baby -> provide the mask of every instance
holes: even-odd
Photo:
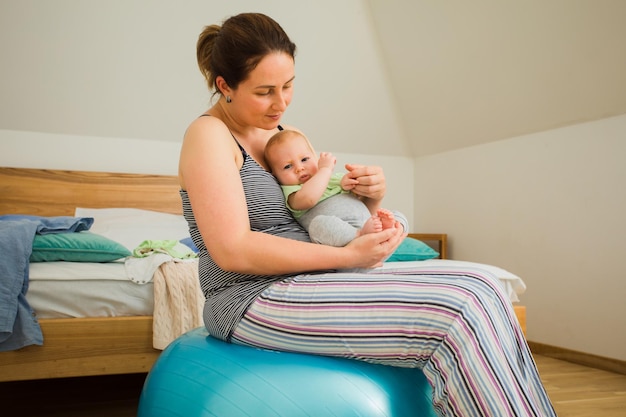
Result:
[[[284,130],[274,135],[267,144],[264,155],[266,162],[282,187],[288,208],[299,222],[308,232],[313,242],[334,246],[344,246],[356,237],[367,233],[371,233],[394,227],[398,220],[408,232],[408,221],[403,214],[382,208],[370,208],[354,194],[350,192],[358,183],[347,174],[333,172],[337,159],[330,153],[322,152],[318,159],[308,139],[298,131]]]

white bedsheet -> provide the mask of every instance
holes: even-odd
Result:
[[[95,263],[67,262],[30,263],[30,276],[27,300],[36,313],[38,318],[104,317],[147,315],[152,315],[154,306],[153,295],[153,286],[151,282],[143,285],[139,285],[129,280],[123,262]]]
[[[104,263],[55,262],[30,263],[30,283],[27,299],[39,318],[98,317],[130,316],[137,315],[153,315],[154,306],[153,285],[151,281],[144,284],[138,284],[130,280],[123,261]],[[496,277],[512,302],[517,302],[526,289],[526,285],[520,277],[504,269],[491,265],[464,261],[432,259],[423,261],[385,263],[380,269],[385,272],[400,271],[409,269],[438,272],[452,268],[456,270],[460,269],[478,273],[485,272]]]
[[[524,281],[518,276],[504,269],[491,265],[466,261],[452,260],[431,259],[429,260],[406,262],[393,262],[385,263],[380,269],[386,272],[391,272],[396,271],[401,272],[408,269],[414,270],[427,271],[435,273],[451,269],[456,271],[460,270],[464,270],[470,273],[486,273],[493,276],[498,279],[502,288],[512,302],[519,302],[519,296],[524,293],[526,289]]]

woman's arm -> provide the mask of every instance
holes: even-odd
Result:
[[[365,268],[377,266],[398,246],[402,238],[402,229],[389,229],[379,233],[368,234],[341,248],[296,241],[250,230],[246,201],[239,173],[242,162],[241,153],[222,121],[212,117],[203,117],[193,122],[186,133],[181,152],[179,175],[182,187],[187,190],[200,232],[213,259],[222,269],[235,272],[263,275],[274,275],[328,269],[356,268],[361,267]]]

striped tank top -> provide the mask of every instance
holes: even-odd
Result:
[[[204,320],[207,329],[212,336],[228,341],[232,331],[243,316],[249,306],[267,287],[286,276],[264,276],[238,273],[222,270],[213,260],[204,243],[199,231],[186,190],[180,190],[184,216],[188,223],[192,240],[199,250],[199,280],[205,297]],[[275,178],[261,166],[238,144],[244,159],[240,174],[245,194],[251,230],[303,241],[309,241],[308,234],[294,219],[287,209],[282,191]],[[244,252],[239,256],[247,256]]]

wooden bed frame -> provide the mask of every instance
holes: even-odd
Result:
[[[129,317],[49,319],[41,319],[40,323],[44,337],[44,346],[29,346],[16,351],[0,352],[0,381],[10,381],[98,375],[141,373],[148,372],[161,352],[152,347],[152,316],[134,316]],[[177,214],[182,213],[177,176],[173,176],[11,168],[0,168],[0,214],[28,214],[44,216],[74,215],[75,207],[101,208],[112,207],[131,207]],[[416,239],[434,242],[443,259],[447,256],[447,236],[443,234],[410,234]],[[525,308],[517,305],[516,313],[525,331]]]
[[[0,381],[38,379],[62,377],[148,372],[161,351],[152,348],[152,316],[135,316],[131,317],[99,318],[42,319],[40,323],[44,337],[44,346],[29,346],[16,351],[0,352]],[[0,168],[0,214],[29,214],[45,216],[73,215],[76,207],[102,208],[109,207],[131,207],[178,214],[182,214],[178,182],[176,176],[168,176],[11,168]]]

